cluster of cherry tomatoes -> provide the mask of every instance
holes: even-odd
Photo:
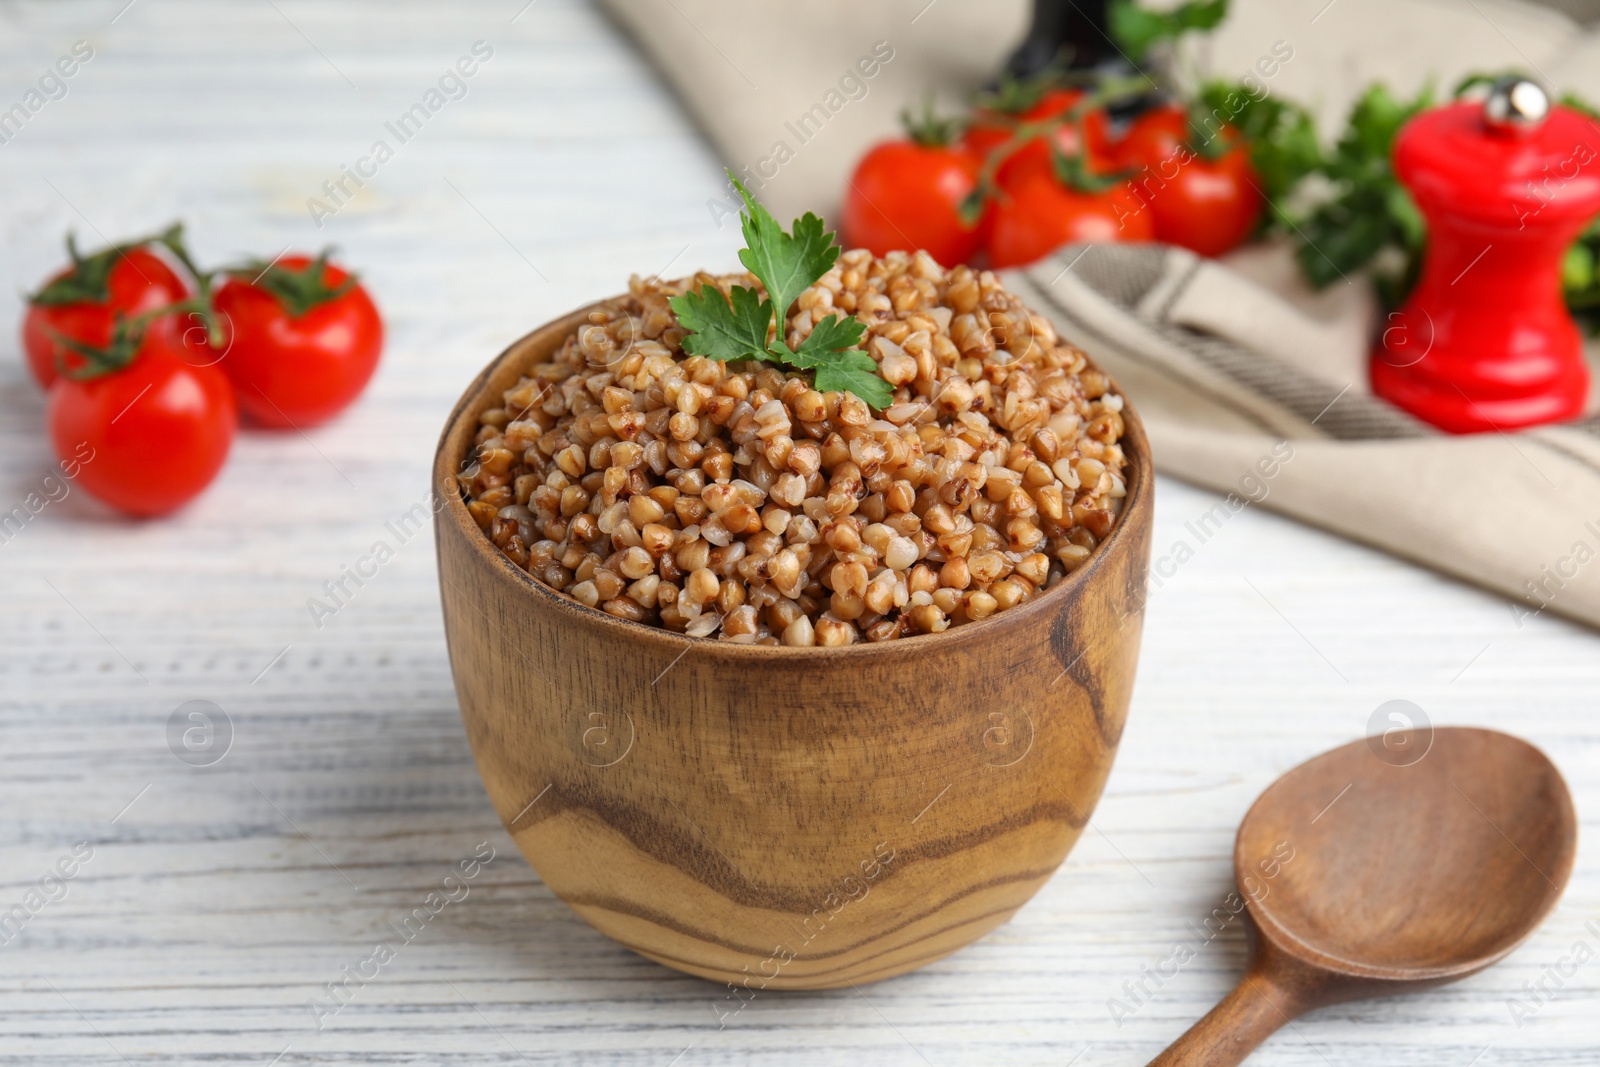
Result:
[[[925,250],[944,266],[965,263],[996,268],[1026,266],[1068,243],[1159,240],[1213,256],[1246,240],[1260,221],[1264,200],[1247,143],[1227,122],[1209,121],[1179,103],[1156,103],[1122,122],[1114,122],[1105,107],[1120,91],[1034,84],[1010,84],[963,121],[905,117],[909,137],[878,144],[860,161],[845,192],[842,227],[847,244],[881,255],[891,250]]]
[[[240,411],[263,427],[303,429],[331,418],[358,396],[375,370],[382,346],[383,326],[373,301],[354,276],[320,256],[286,255],[213,271],[197,269],[183,242],[180,225],[159,235],[118,245],[85,257],[68,237],[71,263],[31,295],[22,330],[24,351],[33,376],[49,394],[48,419],[54,450],[79,484],[99,500],[128,514],[147,517],[173,511],[202,491],[221,469],[237,429]]]

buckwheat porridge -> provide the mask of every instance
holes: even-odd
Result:
[[[986,271],[942,268],[925,254],[846,252],[792,304],[782,340],[795,351],[827,315],[853,316],[866,327],[861,345],[894,393],[878,413],[852,391],[817,392],[804,372],[754,359],[724,362],[684,352],[685,329],[668,300],[710,284],[728,298],[735,285],[761,289],[753,274],[698,275],[674,282],[632,278],[627,295],[600,305],[547,362],[534,363],[481,419],[473,457],[458,477],[472,516],[511,561],[553,589],[612,616],[699,637],[768,645],[835,646],[933,633],[985,619],[1025,603],[1085,563],[1115,525],[1125,495],[1122,400],[1102,373]]]

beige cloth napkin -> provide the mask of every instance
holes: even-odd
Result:
[[[1225,494],[1224,502],[1188,523],[1179,542],[1155,546],[1154,581],[1170,577],[1232,514],[1249,505],[1268,508],[1507,594],[1519,625],[1536,613],[1560,614],[1600,628],[1600,418],[1527,432],[1456,437],[1438,433],[1368,393],[1364,365],[1376,311],[1359,283],[1315,295],[1303,290],[1283,248],[1250,248],[1220,263],[1161,246],[1084,246],[1065,250],[1030,270],[1009,273],[1006,282],[1114,375],[1147,424],[1158,469]],[[601,0],[660,67],[734,168],[759,178],[758,194],[780,218],[834,209],[849,169],[867,145],[894,132],[894,113],[928,89],[957,100],[996,70],[1027,24],[1026,0],[881,0],[866,3],[814,0],[802,9],[716,0]],[[1290,40],[1297,53],[1274,85],[1336,117],[1372,79],[1414,89],[1431,70],[1445,87],[1465,71],[1523,66],[1593,71],[1582,57],[1600,50],[1562,15],[1506,0],[1447,6],[1426,0],[1336,0],[1314,26],[1288,20],[1276,0],[1235,0],[1231,21],[1193,57],[1214,72],[1244,71],[1277,40]]]

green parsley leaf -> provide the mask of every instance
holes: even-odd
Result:
[[[844,349],[853,348],[859,345],[865,333],[865,326],[853,316],[842,317],[830,315],[815,323],[812,331],[797,350],[790,357],[790,363],[803,368],[816,367],[831,353]]]
[[[830,315],[817,322],[797,352],[785,344],[786,313],[797,297],[832,268],[840,252],[832,233],[824,231],[822,221],[810,212],[795,222],[793,235],[787,233],[730,172],[729,177],[747,206],[740,219],[747,244],[739,258],[766,289],[767,300],[752,288],[734,286],[729,300],[713,285],[669,299],[669,305],[688,332],[682,341],[685,352],[721,361],[759,359],[800,370],[814,370],[815,387],[821,391],[849,391],[878,411],[890,405],[894,388],[879,374],[876,362],[859,348],[866,326],[852,316]],[[768,341],[768,331],[776,324],[776,337]]]
[[[832,233],[824,231],[822,220],[809,212],[794,222],[794,235],[787,234],[766,209],[756,201],[742,183],[735,179],[734,184],[747,208],[741,217],[743,232],[747,245],[739,254],[740,260],[763,284],[781,323],[790,307],[802,292],[831,269],[840,252]]]
[[[1564,294],[1568,308],[1589,336],[1600,334],[1600,265],[1600,223],[1593,223],[1569,248],[1563,261],[1562,278]]]
[[[878,365],[869,355],[856,347],[864,334],[864,325],[853,317],[840,318],[830,315],[816,323],[811,333],[788,360],[792,365],[814,369],[816,386],[819,391],[850,391],[875,410],[881,410],[891,404],[894,388],[879,374]]]
[[[1222,22],[1228,11],[1228,0],[1188,0],[1169,10],[1152,10],[1141,7],[1135,0],[1113,0],[1106,11],[1109,33],[1133,63],[1138,63],[1156,43],[1174,40],[1190,30],[1211,30]]]
[[[771,358],[767,349],[769,328],[773,320],[772,307],[756,290],[741,286],[733,286],[731,304],[715,286],[705,283],[699,293],[690,292],[670,299],[669,304],[683,326],[692,331],[684,337],[683,348],[690,353],[721,361]]]
[[[835,358],[817,367],[815,374],[816,388],[820,391],[849,391],[875,410],[882,410],[892,402],[894,388],[879,374],[876,362],[859,348],[834,353]]]
[[[1301,246],[1296,253],[1307,279],[1319,289],[1367,267],[1383,304],[1397,307],[1419,277],[1426,226],[1408,193],[1393,172],[1390,160],[1394,139],[1406,122],[1434,104],[1431,85],[1409,100],[1395,96],[1381,84],[1373,84],[1353,105],[1344,132],[1318,169],[1329,182],[1333,193],[1294,225]]]

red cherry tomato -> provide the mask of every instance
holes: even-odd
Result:
[[[1052,138],[1035,137],[1001,163],[997,176],[1002,182],[1019,168],[1051,162],[1051,139],[1063,155],[1074,156],[1082,154],[1091,169],[1111,169],[1114,157],[1109,118],[1103,109],[1097,107],[1089,110],[1081,119],[1083,137],[1076,125],[1068,123],[1055,130]],[[993,151],[1011,139],[1016,125],[1063,117],[1085,94],[1080,90],[1049,90],[1032,106],[1016,114],[991,110],[978,112],[962,141],[968,151],[982,161]]]
[[[1154,219],[1156,239],[1213,257],[1240,245],[1254,230],[1264,207],[1259,178],[1250,161],[1249,149],[1233,128],[1225,125],[1216,136],[1233,145],[1215,159],[1204,158],[1186,144],[1189,134],[1187,114],[1180,105],[1164,105],[1143,114],[1116,148],[1123,167],[1140,169],[1132,180],[1149,206]]]
[[[109,272],[104,275],[105,299],[54,303],[49,302],[52,289],[76,272],[81,279],[96,268],[89,262],[61,271],[32,299],[23,321],[22,338],[29,368],[42,388],[48,389],[57,377],[57,358],[62,357],[70,368],[83,365],[82,357],[56,341],[57,334],[99,349],[111,343],[114,323],[119,313],[128,318],[183,300],[188,294],[188,286],[166,262],[148,249],[138,247],[108,254]]]
[[[976,188],[980,162],[960,148],[919,144],[908,140],[882,143],[870,150],[858,165],[846,189],[841,227],[846,247],[866,247],[879,257],[892,250],[924,250],[946,268],[969,261],[983,241],[983,224],[966,225],[960,217],[959,206]]]
[[[354,401],[374,373],[383,344],[383,327],[377,308],[363,287],[345,269],[300,255],[288,256],[253,276],[234,274],[215,293],[215,308],[229,338],[219,365],[236,387],[239,404],[256,423],[274,428],[303,428],[326,421]]]
[[[1029,163],[1008,177],[991,209],[992,225],[989,241],[990,266],[996,269],[1028,265],[1065,244],[1083,242],[1132,242],[1152,240],[1154,233],[1151,215],[1129,185],[1122,181],[1101,192],[1080,192],[1061,182],[1051,167]]]
[[[135,516],[155,516],[175,510],[202,491],[222,468],[237,426],[237,409],[228,380],[218,369],[203,363],[204,354],[185,344],[174,321],[165,318],[152,323],[136,355],[125,367],[89,379],[59,378],[50,391],[48,419],[54,450],[63,463],[77,467],[76,481],[92,495],[114,508]]]

